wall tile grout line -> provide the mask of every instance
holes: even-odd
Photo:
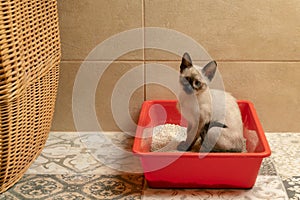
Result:
[[[180,60],[158,60],[160,59],[152,60],[141,59],[127,60],[77,60],[71,59],[73,60],[61,60],[61,63],[76,62],[114,62],[118,63],[123,62],[143,62],[144,64],[148,62],[180,62]],[[214,59],[218,62],[227,62],[248,63],[299,63],[300,61],[300,60],[222,60]],[[205,62],[209,60],[197,60],[196,58],[195,62]]]
[[[146,63],[145,52],[146,54],[145,49],[145,0],[142,0],[142,21],[143,37],[143,71],[144,69],[143,73],[143,77],[144,87],[143,85],[144,93],[144,101],[148,100],[147,99],[147,95],[146,78]]]

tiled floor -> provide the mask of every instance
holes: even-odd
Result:
[[[289,199],[300,200],[300,133],[279,133],[281,134],[273,133],[267,133],[268,141],[271,147],[272,153],[272,157],[280,178],[281,178],[286,189]]]
[[[89,133],[60,133],[56,132],[50,134],[48,141],[44,150],[25,175],[17,184],[6,192],[0,195],[0,199],[10,200],[11,199],[28,199],[32,200],[37,199],[73,200],[94,199],[142,199],[146,200],[151,199],[205,199],[209,200],[216,199],[252,199],[256,200],[277,199],[300,199],[300,160],[298,155],[300,155],[300,134],[294,133],[267,133],[268,140],[272,150],[272,156],[264,160],[258,177],[255,186],[250,190],[219,190],[191,189],[180,190],[176,189],[154,189],[148,188],[142,174],[138,159],[132,156],[131,149],[133,139],[123,133],[105,133],[101,134]]]

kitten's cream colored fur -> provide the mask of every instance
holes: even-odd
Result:
[[[214,61],[207,64],[203,69],[193,65],[190,57],[186,52],[182,58],[180,80],[183,90],[179,96],[179,108],[182,114],[188,122],[188,128],[187,139],[178,146],[178,150],[187,150],[191,149],[197,139],[201,136],[201,146],[200,151],[212,151],[216,152],[223,151],[229,151],[240,152],[244,150],[243,126],[240,111],[235,98],[228,93],[220,90],[209,89],[208,82],[211,81],[215,73],[217,65]],[[207,128],[207,123],[211,123],[211,127]]]

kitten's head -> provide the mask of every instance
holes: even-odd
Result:
[[[188,53],[184,53],[180,67],[180,82],[183,87],[184,91],[188,94],[199,94],[206,90],[208,86],[207,85],[213,78],[215,74],[217,66],[217,63],[214,61],[212,61],[207,64],[202,68],[193,65],[192,62],[190,55]]]

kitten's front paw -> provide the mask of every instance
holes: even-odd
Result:
[[[188,150],[190,146],[189,143],[185,142],[187,141],[182,141],[182,143],[181,141],[177,147],[177,150],[180,151],[187,151]]]

